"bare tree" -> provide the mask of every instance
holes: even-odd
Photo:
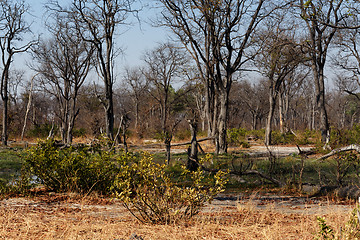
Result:
[[[352,95],[360,101],[360,96],[359,98],[358,92],[360,88],[360,51],[358,47],[360,43],[360,29],[346,29],[341,31],[341,33],[337,35],[335,43],[338,48],[336,54],[332,59],[332,61],[337,68],[335,72],[337,76],[337,84],[340,90],[344,91],[349,94]],[[351,25],[357,25],[360,20],[356,19],[359,17],[354,18]]]
[[[126,68],[125,70],[125,74],[123,78],[125,82],[130,88],[130,93],[133,100],[134,107],[135,123],[135,129],[138,130],[138,128],[141,122],[140,109],[141,104],[142,104],[141,100],[143,99],[144,94],[146,94],[148,90],[149,84],[149,83],[145,77],[143,70],[140,68]]]
[[[304,42],[304,45],[307,49],[310,58],[314,81],[315,89],[315,99],[317,108],[320,113],[320,128],[322,137],[322,141],[326,147],[330,139],[330,129],[327,111],[326,109],[325,88],[324,82],[325,78],[324,69],[328,54],[329,48],[334,39],[334,37],[339,30],[345,27],[349,27],[346,20],[351,17],[354,12],[356,12],[359,7],[358,1],[347,1],[341,0],[337,1],[327,0],[312,0],[308,1],[300,0],[299,3],[300,15],[304,22],[307,30],[306,35],[308,40]]]
[[[174,104],[177,100],[173,97],[175,92],[173,86],[174,82],[179,78],[183,71],[186,61],[184,53],[176,46],[169,43],[161,44],[153,50],[146,53],[144,57],[144,60],[146,64],[146,78],[153,87],[154,91],[150,93],[157,102],[160,109],[160,116],[161,128],[167,152],[167,161],[169,164],[170,158],[170,151],[171,143],[176,125],[179,123],[178,119],[174,119],[174,116],[169,116],[172,112]]]
[[[227,129],[229,98],[230,89],[233,82],[233,76],[235,72],[241,71],[243,66],[249,59],[245,52],[252,37],[254,31],[263,18],[267,16],[265,5],[266,1],[260,0],[228,0],[220,2],[209,0],[203,1],[187,0],[183,1],[161,0],[165,8],[163,12],[163,23],[171,29],[188,50],[195,60],[203,79],[206,84],[208,91],[212,90],[214,107],[208,117],[214,117],[213,126],[217,153],[223,153],[227,152],[226,133]],[[219,109],[218,113],[216,107],[217,103]]]
[[[102,104],[105,111],[105,117],[106,135],[113,140],[114,118],[113,87],[114,83],[114,63],[115,57],[119,54],[119,50],[115,46],[114,39],[119,26],[127,24],[127,20],[130,13],[135,13],[138,11],[132,9],[132,4],[136,1],[132,0],[103,0],[99,1],[95,0],[73,0],[70,8],[68,9],[61,7],[57,1],[51,1],[51,8],[61,12],[67,12],[72,15],[76,23],[76,29],[81,35],[84,41],[91,43],[94,47],[96,52],[96,68],[98,75],[102,80],[104,84],[104,95],[97,95]]]
[[[261,124],[267,113],[269,108],[268,105],[268,97],[267,99],[268,85],[265,80],[260,80],[262,81],[251,83],[248,81],[242,81],[235,83],[232,91],[231,102],[233,102],[233,112],[237,107],[237,111],[242,113],[243,115],[249,113],[250,113],[250,118],[245,116],[244,115],[245,121],[250,122],[250,129],[256,130],[262,127]],[[231,113],[231,115],[236,117],[236,113]]]
[[[8,122],[9,86],[9,74],[14,55],[20,53],[27,51],[36,41],[24,42],[23,36],[31,31],[25,20],[25,17],[28,11],[28,6],[22,1],[13,1],[9,0],[7,1],[0,1],[0,49],[2,69],[1,78],[1,96],[3,103],[2,137],[2,144],[7,146],[8,136]]]
[[[60,120],[60,131],[63,143],[67,143],[71,144],[72,140],[72,131],[74,127],[75,120],[79,113],[79,109],[77,105],[77,101],[79,90],[86,78],[91,67],[91,61],[94,51],[94,47],[89,43],[84,41],[77,31],[74,28],[74,23],[68,14],[63,15],[55,11],[52,16],[54,16],[54,22],[48,24],[48,28],[52,36],[48,41],[40,43],[38,47],[34,49],[34,58],[39,64],[33,69],[42,75],[41,81],[43,89],[51,94],[56,98],[60,112],[58,116]]]
[[[261,73],[268,79],[269,93],[269,108],[265,133],[265,144],[270,146],[271,142],[272,123],[277,100],[278,100],[281,91],[287,78],[291,77],[291,75],[299,65],[304,61],[305,57],[302,53],[300,46],[296,41],[295,31],[289,31],[287,26],[283,24],[284,19],[284,15],[280,16],[280,20],[274,21],[269,21],[264,29],[257,34],[257,38],[256,40],[260,46],[259,49],[259,54],[255,57],[257,66]]]

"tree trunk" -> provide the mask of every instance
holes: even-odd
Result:
[[[220,104],[220,108],[218,120],[218,126],[217,139],[218,137],[217,143],[216,154],[220,154],[227,153],[227,124],[228,106],[229,104],[228,93],[226,90],[222,90],[219,96]]]
[[[3,117],[2,126],[2,144],[5,146],[9,145],[8,144],[8,100],[7,87],[4,86],[4,90],[3,107]]]
[[[284,109],[283,102],[283,94],[280,93],[278,97],[279,111],[279,125],[280,131],[282,134],[286,132],[285,119]]]
[[[166,149],[166,162],[168,166],[170,164],[171,154],[171,144],[172,136],[168,136],[168,134],[167,132],[166,134],[167,136],[165,136],[165,140],[164,142]]]
[[[271,145],[271,137],[272,127],[272,123],[274,112],[276,105],[276,96],[274,96],[274,91],[271,87],[269,95],[269,110],[268,117],[266,121],[265,136],[265,145]]]
[[[28,102],[26,110],[24,119],[24,123],[21,135],[21,141],[23,141],[24,136],[27,123],[27,120],[29,112],[31,107],[32,101],[33,84],[34,80],[33,82],[35,76],[39,74],[37,74],[32,77],[31,82],[29,96]]]
[[[199,166],[198,161],[198,145],[196,136],[197,134],[197,123],[195,119],[190,119],[192,120],[188,120],[190,126],[191,138],[191,147],[189,147],[188,152],[188,158],[187,165],[187,169],[191,171],[195,171],[197,170]]]
[[[325,96],[324,77],[323,70],[324,66],[322,64],[318,64],[319,66],[317,67],[313,65],[314,78],[315,84],[315,97],[317,109],[319,110],[320,116],[320,129],[322,138],[321,139],[325,146],[329,143],[330,139],[330,129],[329,125],[327,111],[326,112]]]
[[[107,94],[107,104],[105,108],[105,120],[106,134],[112,141],[113,139],[114,119],[113,102],[112,96],[112,92],[111,92]]]

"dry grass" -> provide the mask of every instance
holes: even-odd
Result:
[[[318,229],[315,215],[301,214],[288,214],[280,213],[271,205],[264,210],[259,210],[251,203],[229,212],[223,211],[202,213],[190,222],[173,225],[153,225],[141,224],[128,214],[119,203],[98,202],[92,206],[89,201],[80,200],[74,201],[46,201],[42,198],[37,200],[16,199],[6,203],[2,202],[0,209],[0,239],[113,239],[127,239],[134,233],[146,239],[154,239],[158,240],[165,239],[313,239]],[[343,212],[332,212],[326,216],[328,224],[338,230],[348,218],[348,214]]]

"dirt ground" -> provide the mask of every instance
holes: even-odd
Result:
[[[354,202],[336,202],[326,199],[310,199],[288,196],[262,195],[253,195],[249,197],[244,197],[233,195],[221,195],[204,207],[201,213],[190,222],[170,225],[152,225],[139,223],[122,205],[119,201],[110,199],[90,198],[82,198],[65,194],[46,193],[40,196],[28,198],[20,197],[4,199],[0,201],[0,239],[134,239],[266,239],[312,239],[317,231],[316,216],[326,216],[330,224],[337,227],[346,221],[351,210],[354,206]]]

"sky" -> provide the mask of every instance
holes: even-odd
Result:
[[[158,10],[148,7],[144,7],[142,11],[139,14],[140,22],[133,17],[129,19],[133,24],[130,26],[122,26],[118,29],[120,34],[117,35],[115,40],[118,47],[122,47],[123,53],[116,60],[115,72],[118,76],[121,75],[125,67],[135,67],[142,64],[141,57],[144,52],[153,48],[160,42],[165,42],[169,33],[166,29],[150,26],[151,19],[155,18]],[[33,0],[25,0],[26,3],[30,5],[30,11],[32,16],[29,16],[29,22],[33,22],[31,28],[35,36],[41,35],[43,39],[46,36],[46,30],[44,24],[45,20],[45,12],[44,3],[47,1],[39,0],[41,1]],[[30,54],[24,54],[15,58],[14,63],[14,67],[18,69],[19,68],[25,70],[28,74],[28,78],[31,78],[32,73],[29,74],[30,70],[26,66],[26,64],[32,61]],[[60,0],[61,3],[72,2],[68,0]]]

